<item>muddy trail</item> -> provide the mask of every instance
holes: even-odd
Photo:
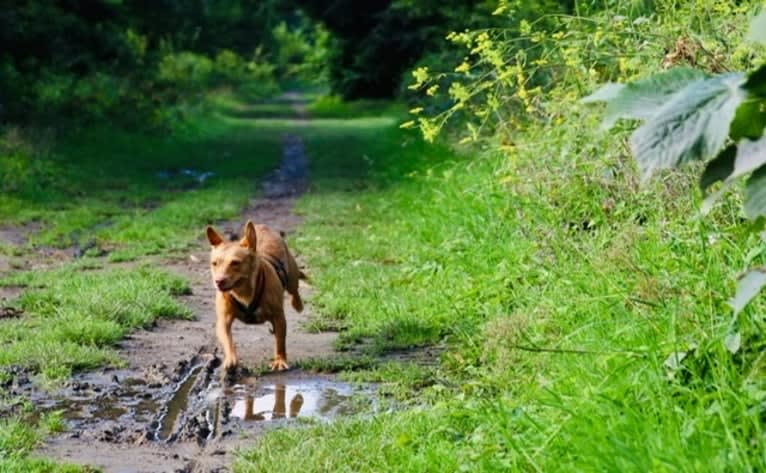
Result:
[[[251,326],[234,323],[234,336],[240,359],[246,368],[233,376],[224,377],[220,367],[222,358],[214,332],[214,288],[209,276],[207,244],[200,240],[197,250],[186,256],[157,263],[188,278],[193,291],[183,300],[193,311],[193,320],[159,320],[153,329],[135,332],[124,339],[118,347],[126,366],[118,369],[106,368],[76,375],[61,389],[52,393],[40,390],[20,371],[9,388],[10,395],[21,395],[31,400],[39,412],[62,410],[68,427],[66,432],[47,440],[37,453],[57,460],[98,467],[107,472],[206,472],[229,471],[237,448],[253,445],[254,439],[268,429],[293,424],[299,419],[323,421],[369,409],[372,403],[371,391],[345,384],[332,377],[293,369],[286,372],[261,374],[258,370],[271,360],[274,341],[267,325]],[[238,221],[219,222],[218,227],[230,238],[237,238],[243,222],[250,218],[289,235],[300,223],[300,217],[293,212],[294,201],[307,187],[308,162],[302,141],[297,136],[287,135],[283,139],[283,158],[279,168],[265,178],[258,193]],[[311,317],[311,306],[298,315],[286,302],[288,360],[295,367],[301,360],[334,357],[335,333],[310,333],[304,328]],[[301,282],[301,294],[310,298],[311,287]]]

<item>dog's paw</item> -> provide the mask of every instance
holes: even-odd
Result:
[[[289,366],[286,361],[286,360],[281,358],[277,358],[272,362],[270,366],[272,371],[284,371],[289,370]]]
[[[224,370],[227,372],[231,372],[235,371],[238,365],[238,359],[235,357],[231,357],[233,358],[228,358],[224,360],[223,365]]]

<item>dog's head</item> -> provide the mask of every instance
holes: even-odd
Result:
[[[255,271],[257,265],[256,248],[256,231],[252,221],[248,221],[244,229],[244,236],[240,241],[228,242],[211,226],[207,226],[207,238],[211,245],[210,263],[213,282],[220,291],[228,291],[249,278]]]

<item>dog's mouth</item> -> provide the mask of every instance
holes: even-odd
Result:
[[[228,291],[232,289],[234,284],[227,281],[225,282],[215,283],[216,287],[221,291],[224,292]]]

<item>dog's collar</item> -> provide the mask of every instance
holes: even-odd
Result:
[[[240,311],[247,315],[249,319],[252,318],[254,322],[257,321],[256,312],[261,303],[262,296],[265,290],[265,274],[263,270],[258,272],[258,277],[256,283],[256,292],[250,304],[246,306],[236,298],[233,294],[229,293],[229,299]]]

